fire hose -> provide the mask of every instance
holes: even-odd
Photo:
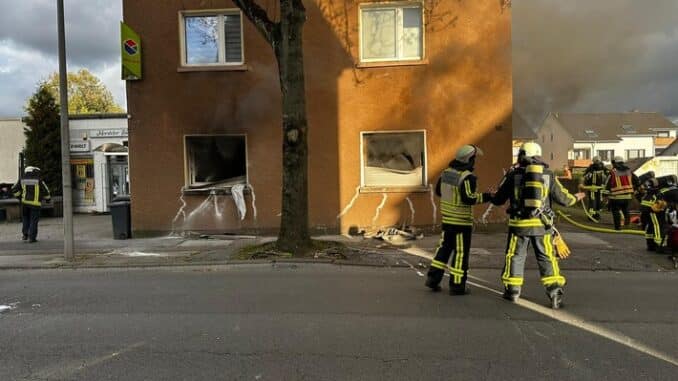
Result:
[[[645,232],[640,230],[633,230],[629,229],[623,230],[616,230],[612,229],[595,227],[583,224],[576,221],[564,213],[560,210],[557,210],[557,214],[565,220],[571,224],[575,226],[586,230],[605,233],[624,234],[645,235]]]

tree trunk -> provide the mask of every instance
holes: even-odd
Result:
[[[281,20],[277,29],[273,36],[273,46],[279,69],[279,76],[282,95],[283,158],[282,175],[282,206],[281,225],[277,244],[279,249],[290,252],[302,252],[310,248],[311,242],[309,233],[308,214],[308,129],[306,111],[303,48],[303,27],[305,20],[305,10],[300,0],[281,1]]]

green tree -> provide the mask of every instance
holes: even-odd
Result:
[[[76,73],[68,72],[68,96],[69,114],[117,113],[121,113],[125,111],[120,106],[116,104],[110,91],[98,78],[86,69],[81,69]],[[47,87],[55,99],[59,100],[59,76],[57,72],[53,72],[45,83]]]
[[[28,127],[24,129],[26,144],[24,151],[27,166],[35,166],[40,168],[42,178],[48,186],[53,194],[61,195],[62,186],[61,175],[60,115],[59,108],[54,97],[45,83],[41,83],[36,91],[28,101],[26,108],[27,116],[24,120]]]

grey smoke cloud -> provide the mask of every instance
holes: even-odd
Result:
[[[512,5],[513,23],[513,39],[514,103],[517,111],[522,113],[533,125],[538,125],[548,111],[602,112],[627,111],[633,109],[662,112],[666,115],[678,115],[678,0],[637,1],[633,0],[515,0]]]

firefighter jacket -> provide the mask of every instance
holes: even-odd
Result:
[[[477,193],[476,190],[477,177],[469,170],[447,168],[442,174],[436,187],[436,193],[441,197],[440,204],[443,224],[462,226],[473,226],[473,216],[472,205],[481,204],[489,201],[490,197],[490,193]]]
[[[640,187],[640,182],[637,176],[633,174],[629,168],[625,166],[620,166],[612,169],[606,182],[606,189],[609,194],[609,199],[614,200],[631,200],[635,192]]]
[[[41,207],[42,203],[42,200],[50,200],[51,196],[50,192],[46,184],[37,177],[29,174],[23,178],[12,188],[12,192],[15,197],[20,198],[22,204],[31,207]]]
[[[537,236],[546,234],[550,230],[552,221],[548,221],[554,215],[551,209],[552,201],[564,206],[572,206],[577,202],[576,197],[568,192],[544,163],[534,163],[529,165],[522,165],[509,171],[502,180],[496,193],[491,201],[495,205],[502,205],[508,200],[510,204],[507,211],[509,215],[509,231],[519,236]],[[523,178],[526,174],[526,169],[536,164],[541,170],[542,184],[543,188],[542,201],[538,208],[525,209],[524,192],[525,182]]]
[[[605,181],[609,175],[609,171],[601,164],[592,164],[585,171],[583,179],[584,189],[591,191],[595,191],[602,190],[605,186]]]

